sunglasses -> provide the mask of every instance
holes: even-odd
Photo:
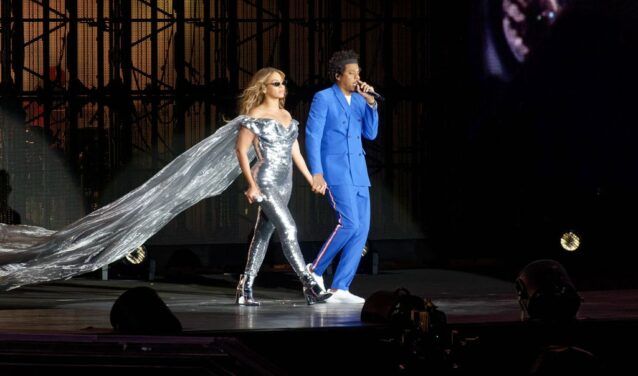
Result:
[[[286,86],[288,81],[286,80],[285,80],[281,82],[277,81],[269,83],[266,85],[271,85],[275,87]]]

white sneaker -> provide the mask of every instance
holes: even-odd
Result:
[[[312,271],[311,270],[312,263],[308,263],[306,266],[306,270],[313,278],[317,283],[320,288],[321,288],[322,292],[326,292],[325,285],[324,287],[323,277],[316,274]]]
[[[332,296],[327,299],[325,303],[334,304],[361,304],[365,303],[365,299],[361,297],[355,295],[346,290],[342,290],[338,290],[332,291]]]

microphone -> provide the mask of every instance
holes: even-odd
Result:
[[[383,101],[386,99],[381,95],[371,90],[366,91],[366,93],[372,96],[377,100],[382,102]],[[357,84],[359,86],[363,83],[360,81],[358,81]]]
[[[369,91],[366,93],[372,96],[377,100],[382,102],[386,99],[383,96],[373,91]]]

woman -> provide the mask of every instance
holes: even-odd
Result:
[[[192,147],[177,157],[142,185],[108,205],[104,206],[58,231],[54,231],[37,226],[0,224],[0,290],[9,290],[25,285],[69,278],[76,275],[93,271],[118,260],[130,253],[156,233],[178,214],[206,198],[221,194],[242,173],[236,153],[239,130],[245,132],[252,127],[257,131],[260,123],[264,131],[260,138],[262,147],[269,143],[271,131],[267,125],[274,125],[276,121],[289,119],[289,114],[284,111],[271,120],[250,118],[249,113],[256,117],[262,116],[257,108],[264,110],[271,107],[273,94],[260,96],[248,95],[253,89],[246,90],[242,99],[242,114],[221,127],[213,134]],[[288,248],[287,254],[293,257],[291,264],[302,280],[308,303],[313,303],[325,299],[318,294],[315,281],[305,273],[299,273],[299,263],[304,264],[295,239],[284,242]],[[286,224],[282,239],[291,239],[289,235],[294,229],[294,223],[287,217],[282,219],[273,214],[265,227]],[[275,206],[275,190],[271,190],[260,178],[256,180],[263,192],[273,197],[261,209],[286,207]],[[249,265],[258,266],[263,258],[263,252],[258,244],[260,238],[256,238],[251,247],[251,254],[255,255]],[[260,164],[265,171],[276,165],[265,153],[269,148],[257,148],[266,158]],[[300,158],[297,142],[291,142],[287,157],[296,153],[295,161]],[[297,125],[287,121],[292,127],[286,129],[292,141],[296,141]],[[254,155],[253,149],[243,154],[244,170]],[[249,191],[249,201],[256,197],[255,190]],[[269,80],[268,90],[275,88],[274,80]],[[267,77],[260,71],[255,82]],[[285,90],[279,88],[282,103]],[[261,221],[266,220],[266,215],[262,214]],[[243,284],[250,288],[253,282]],[[285,216],[290,215],[286,208]]]
[[[240,121],[241,127],[237,140],[236,152],[240,167],[248,184],[245,194],[249,203],[259,202],[259,209],[253,237],[248,253],[248,258],[244,273],[240,278],[237,288],[236,303],[240,305],[260,305],[253,297],[252,286],[263,261],[272,233],[277,230],[285,256],[304,286],[303,290],[308,304],[323,302],[332,295],[323,291],[305,268],[305,261],[298,245],[296,225],[287,206],[290,198],[292,186],[292,162],[296,165],[308,182],[312,184],[312,177],[301,154],[297,139],[298,131],[298,124],[284,108],[286,92],[284,73],[274,68],[264,68],[255,73],[242,95],[240,105],[240,113],[246,116]],[[253,145],[258,159],[251,171],[249,153]]]

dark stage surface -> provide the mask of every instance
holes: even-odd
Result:
[[[438,343],[403,342],[397,339],[397,328],[385,323],[361,322],[362,305],[306,305],[296,279],[288,272],[265,273],[255,295],[263,301],[261,307],[241,307],[234,305],[235,275],[203,275],[194,283],[179,283],[77,278],[63,282],[24,287],[0,294],[0,367],[4,374],[36,374],[49,366],[71,374],[89,369],[93,373],[153,371],[162,374],[300,374],[299,367],[309,366],[310,359],[333,353],[333,359],[341,361],[352,359],[362,371],[404,374],[417,373],[428,367],[442,374],[465,374],[481,369],[507,373],[525,369],[530,355],[526,349],[530,329],[520,322],[520,313],[513,282],[473,273],[439,269],[385,270],[376,275],[358,274],[352,287],[353,292],[367,297],[378,291],[392,291],[402,286],[419,297],[429,297],[447,317],[447,325],[456,343],[451,359],[440,361]],[[619,351],[608,346],[636,333],[635,323],[638,316],[638,289],[579,291],[584,300],[579,312],[579,325],[574,337],[580,345],[599,353],[609,368],[619,367],[632,345]],[[115,300],[129,288],[147,286],[155,290],[182,324],[183,330],[179,335],[158,336],[115,334],[108,317]],[[311,367],[309,373],[320,373],[332,370],[330,363],[319,362]],[[501,355],[510,359],[500,364]],[[521,356],[512,358],[511,351]]]
[[[152,287],[181,321],[184,331],[190,333],[212,333],[248,330],[278,330],[312,328],[363,327],[360,317],[362,305],[339,304],[335,305],[321,304],[307,306],[301,292],[301,285],[287,272],[261,277],[268,281],[257,286],[255,295],[263,304],[259,307],[241,307],[234,304],[236,277],[232,275],[212,275],[201,279],[199,284],[185,284],[120,280],[107,280],[74,279],[58,283],[24,287],[0,294],[0,328],[3,332],[28,331],[32,332],[101,333],[112,331],[108,313],[117,297],[130,288],[138,286]],[[450,322],[498,322],[518,320],[518,307],[513,284],[493,278],[462,272],[431,269],[389,271],[374,275],[358,275],[353,284],[352,291],[366,297],[379,290],[394,290],[400,287],[407,288],[412,294],[431,298],[448,316]]]

